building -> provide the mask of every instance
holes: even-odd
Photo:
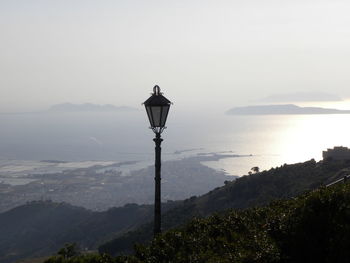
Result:
[[[346,147],[341,146],[337,146],[332,149],[327,149],[327,151],[323,151],[323,160],[329,159],[338,160],[350,160],[350,149]]]

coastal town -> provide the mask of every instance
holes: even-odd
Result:
[[[142,169],[131,171],[129,175],[124,175],[121,170],[122,165],[117,163],[116,164],[100,165],[96,165],[89,167],[65,170],[60,172],[50,173],[31,174],[23,175],[22,178],[26,182],[19,184],[10,184],[3,175],[0,178],[0,195],[1,199],[0,206],[0,213],[30,201],[41,200],[51,200],[57,202],[65,202],[97,211],[101,211],[113,207],[118,207],[128,203],[149,204],[154,202],[154,166],[149,166]],[[204,165],[200,162],[211,160],[232,157],[232,155],[198,155],[183,159],[164,162],[162,168],[162,201],[178,200],[187,198],[196,195],[201,195],[216,187],[221,186],[228,180],[233,180],[236,178],[227,174],[223,171],[215,170]]]

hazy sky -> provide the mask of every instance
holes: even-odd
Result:
[[[103,104],[107,103],[138,107],[148,96],[154,84],[159,84],[165,94],[177,107],[186,109],[191,106],[212,108],[216,106],[227,108],[240,104],[245,104],[274,93],[301,91],[317,91],[333,93],[345,97],[350,96],[350,2],[333,0],[326,1],[318,0],[264,0],[210,0],[123,0],[0,0],[0,111],[16,111],[42,109],[52,104],[65,102],[80,103],[89,102]]]

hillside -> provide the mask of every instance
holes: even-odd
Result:
[[[112,258],[106,255],[86,255],[69,257],[55,256],[49,259],[44,263],[71,263],[75,262],[86,263],[100,262],[111,263],[131,262],[136,263],[146,262],[153,263],[171,262],[175,263],[196,262],[216,262],[220,263],[236,262],[241,263],[245,262],[258,263],[291,263],[316,262],[320,263],[333,262],[348,262],[350,251],[348,247],[350,240],[350,184],[343,184],[327,188],[323,187],[289,200],[276,201],[267,206],[242,210],[231,210],[202,219],[194,219],[180,227],[164,233],[155,238],[149,246],[136,246],[135,255]]]
[[[64,203],[56,203],[49,201],[40,201],[29,203],[11,210],[7,212],[0,214],[0,263],[12,262],[17,259],[29,257],[37,257],[52,254],[68,242],[77,242],[82,249],[89,248],[87,249],[95,248],[100,244],[111,238],[121,232],[132,229],[143,222],[150,220],[153,213],[153,207],[149,205],[141,205],[131,204],[118,208],[114,208],[104,212],[93,212],[89,210]],[[166,207],[172,207],[173,203],[169,203]]]
[[[153,206],[131,204],[101,212],[94,212],[62,203],[48,202],[33,202],[0,214],[0,263],[12,262],[16,259],[45,256],[53,253],[66,243],[76,242],[81,249],[96,249],[99,245],[101,251],[116,255],[122,252],[131,252],[135,242],[144,243],[152,238],[152,230]],[[195,216],[204,217],[216,212],[232,208],[244,208],[268,204],[272,200],[293,197],[343,176],[339,171],[350,166],[350,162],[316,162],[313,160],[302,163],[283,166],[240,178],[235,181],[226,181],[225,185],[217,188],[199,197],[194,196],[183,201],[163,203],[163,230],[176,227],[188,221]]]
[[[166,230],[180,225],[195,217],[204,217],[216,212],[234,208],[239,209],[264,205],[276,199],[284,199],[297,196],[305,192],[316,188],[331,181],[341,177],[341,173],[337,173],[345,168],[350,166],[350,162],[337,161],[317,162],[312,160],[302,163],[282,166],[248,176],[244,176],[231,182],[226,182],[226,185],[215,189],[204,195],[199,197],[193,197],[184,201],[178,206],[170,210],[162,215],[163,229]],[[101,246],[100,251],[114,255],[131,252],[134,243],[143,243],[152,238],[152,223],[144,225],[137,230],[129,232]]]
[[[322,189],[302,195],[289,201],[277,201],[266,207],[249,209],[242,211],[230,211],[221,216],[215,215],[205,219],[194,219],[183,227],[168,232],[154,240],[150,246],[138,246],[134,258],[135,262],[260,262],[299,262],[348,262],[350,254],[348,247],[350,240],[350,185],[342,185],[331,188]]]

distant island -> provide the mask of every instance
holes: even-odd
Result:
[[[131,107],[123,106],[116,106],[109,104],[101,105],[89,103],[80,104],[64,103],[63,104],[59,104],[51,106],[48,111],[51,112],[84,112],[88,111],[99,112],[105,112],[124,111],[122,112],[131,111],[136,111],[137,109]]]
[[[226,114],[231,115],[294,115],[298,114],[302,115],[315,114],[350,114],[350,110],[341,110],[328,108],[314,107],[300,107],[293,104],[287,104],[283,105],[260,105],[240,107],[233,108],[227,111]]]
[[[260,100],[261,102],[270,103],[288,103],[302,102],[323,101],[342,101],[342,98],[336,95],[327,93],[319,92],[293,92],[295,93],[274,94],[264,98]]]

